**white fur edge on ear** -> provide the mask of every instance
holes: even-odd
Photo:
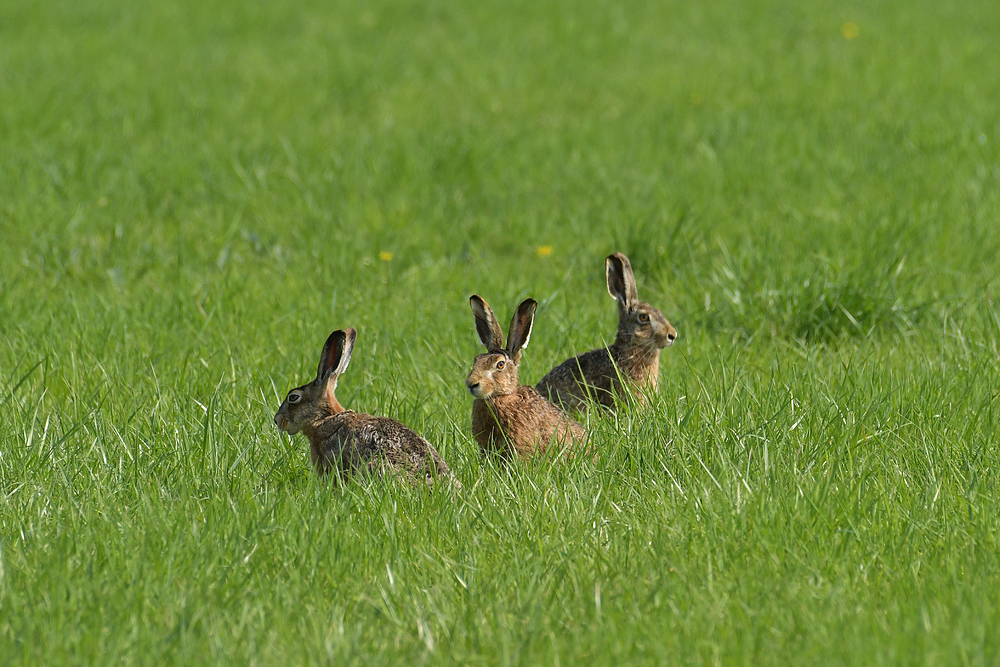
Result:
[[[627,295],[628,289],[628,284],[624,269],[624,264],[621,265],[623,270],[620,274],[618,269],[619,265],[617,262],[620,261],[615,255],[611,255],[606,258],[606,280],[608,293],[611,298],[626,308],[629,301]],[[620,277],[622,284],[622,289],[621,293],[616,293],[612,283],[617,281]]]
[[[345,373],[351,361],[357,336],[357,329],[350,327],[344,330],[344,346],[342,350],[341,357],[333,373],[338,376]]]
[[[615,301],[619,301],[619,297],[612,291],[612,272],[614,271],[612,255],[606,258],[606,283],[609,296]]]
[[[331,377],[335,378],[345,372],[350,362],[357,335],[356,329],[350,327],[345,330],[336,330],[331,333],[324,345],[317,373],[317,380],[328,381]],[[333,347],[339,343],[342,337],[342,342],[339,357],[335,365],[327,366],[328,359]]]
[[[614,299],[623,307],[630,309],[635,307],[639,302],[637,287],[630,261],[623,253],[616,252],[606,258],[606,273],[608,293]],[[620,278],[622,283],[622,290],[621,294],[616,294],[612,287],[612,277],[613,273],[616,278]]]
[[[508,339],[508,345],[507,350],[510,355],[523,351],[528,345],[533,328],[534,319],[537,309],[537,302],[532,299],[525,299],[517,308],[512,318]],[[523,309],[530,312],[524,334],[524,339],[516,349],[512,349],[513,342],[517,337],[516,324]]]
[[[526,349],[530,340],[531,335],[533,328],[533,319],[532,317],[529,323],[525,338],[519,349],[522,350]]]

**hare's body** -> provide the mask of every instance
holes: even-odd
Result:
[[[329,473],[338,474],[346,480],[357,474],[381,476],[388,472],[402,474],[411,485],[423,482],[433,484],[435,479],[446,480],[451,474],[448,467],[430,443],[412,430],[394,419],[347,410],[321,419],[301,431],[309,439],[312,462],[321,476]]]
[[[488,304],[479,295],[472,295],[470,302],[476,319],[477,333],[489,352],[477,356],[466,382],[467,388],[474,397],[472,416],[472,433],[484,456],[497,455],[503,460],[511,460],[515,456],[525,459],[552,451],[572,451],[587,439],[583,428],[558,407],[540,395],[531,387],[519,385],[518,367],[523,349],[527,346],[537,303],[529,298],[520,304],[511,322],[507,346],[505,347],[500,326]]]
[[[507,460],[514,454],[523,459],[531,458],[537,454],[545,454],[550,447],[559,449],[577,441],[582,442],[586,437],[584,429],[556,406],[541,396],[532,387],[520,385],[514,393],[485,399],[474,399],[472,413],[472,432],[484,456],[497,455]]]
[[[656,390],[659,367],[659,349],[636,348],[616,342],[609,347],[592,350],[569,359],[551,370],[535,387],[542,396],[549,396],[552,401],[568,410],[584,412],[587,398],[605,407],[614,409],[616,397],[624,394],[623,380],[636,390],[635,397],[640,404],[644,403],[646,394]]]
[[[568,409],[581,412],[586,410],[588,399],[611,409],[615,409],[615,399],[626,391],[623,382],[627,382],[635,392],[635,398],[641,405],[657,387],[660,350],[671,345],[678,333],[657,308],[638,300],[635,280],[628,258],[620,253],[615,253],[606,259],[608,291],[618,302],[619,323],[616,338],[612,345],[575,356],[552,369],[536,386],[539,393]]]
[[[345,480],[359,474],[374,476],[397,473],[412,484],[452,481],[455,486],[460,486],[434,447],[422,437],[401,423],[388,417],[374,416],[345,409],[335,397],[336,381],[348,366],[357,332],[351,328],[333,332],[324,346],[316,378],[310,383],[291,390],[275,416],[274,421],[280,429],[290,434],[302,432],[310,442],[311,458],[319,476],[334,473]]]

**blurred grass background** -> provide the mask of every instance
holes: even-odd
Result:
[[[77,2],[12,0],[0,10],[0,656],[12,663],[283,662],[514,664],[561,663],[995,663],[998,658],[997,534],[998,250],[1000,16],[990,2],[833,3],[523,2]],[[661,396],[648,411],[591,419],[602,453],[596,464],[526,466],[507,476],[481,463],[467,430],[471,402],[462,383],[477,346],[466,297],[480,292],[505,318],[529,294],[542,303],[521,376],[534,383],[555,363],[613,337],[616,313],[604,287],[603,257],[617,249],[630,255],[643,297],[661,308],[681,334],[661,358]],[[339,393],[351,407],[400,418],[434,442],[467,487],[455,500],[388,486],[329,489],[310,473],[305,443],[279,436],[270,420],[286,389],[309,378],[330,329],[357,326],[358,350]]]

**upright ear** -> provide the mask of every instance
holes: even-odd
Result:
[[[519,363],[522,350],[527,347],[530,337],[537,305],[536,301],[530,298],[523,301],[516,310],[510,325],[507,350],[509,356],[513,359],[515,363]]]
[[[626,310],[630,310],[638,304],[638,299],[636,283],[629,259],[623,253],[617,252],[607,257],[606,263],[607,286],[610,295],[617,300],[620,306]]]
[[[481,297],[473,294],[470,298],[470,304],[474,314],[477,332],[480,340],[490,353],[500,352],[503,348],[503,335],[499,324],[489,304]]]
[[[328,338],[323,349],[317,375],[318,380],[323,381],[331,377],[336,377],[343,373],[349,365],[357,334],[355,328],[349,328],[345,330],[335,330]]]

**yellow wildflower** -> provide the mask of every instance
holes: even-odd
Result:
[[[544,245],[537,248],[536,253],[538,257],[547,257],[551,255],[553,251],[552,246],[548,245]]]
[[[844,38],[850,40],[857,38],[860,34],[860,30],[858,25],[852,22],[847,22],[842,25],[841,31]]]
[[[384,262],[390,262],[393,258],[393,252],[381,251],[379,255],[380,260]]]

